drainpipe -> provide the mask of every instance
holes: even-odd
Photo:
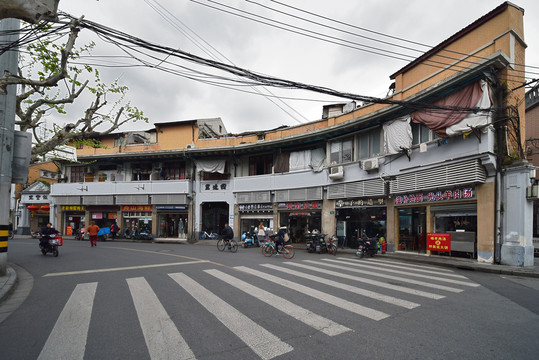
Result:
[[[503,156],[504,127],[502,121],[504,114],[502,113],[503,109],[503,95],[504,91],[497,73],[495,73],[496,81],[496,96],[497,102],[496,107],[495,126],[497,138],[496,165],[496,178],[495,201],[496,210],[495,223],[494,250],[494,263],[499,264],[501,260],[501,248],[503,241],[502,237],[503,235],[503,216],[504,216],[502,208],[503,204],[502,200],[503,182],[502,170]]]

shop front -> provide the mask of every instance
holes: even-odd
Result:
[[[472,187],[446,189],[431,192],[400,195],[395,197],[395,205],[398,213],[397,250],[420,253],[429,253],[436,255],[477,258],[477,208],[476,189]]]
[[[256,234],[261,223],[269,232],[273,233],[275,229],[274,228],[273,204],[269,203],[270,204],[244,204],[238,205],[238,212],[240,220],[240,235],[246,232],[253,232],[253,230]]]
[[[59,231],[61,231],[66,235],[74,235],[77,231],[83,227],[87,226],[85,219],[85,206],[81,205],[61,205],[60,209],[62,213],[62,221],[63,229]]]
[[[188,230],[188,212],[187,205],[156,205],[155,208],[157,215],[158,226],[157,231],[157,236],[161,238],[180,238],[184,239],[187,238]]]
[[[337,226],[337,236],[339,240],[339,246],[353,248],[357,248],[358,244],[358,237],[366,236],[371,238],[385,236],[387,223],[387,211],[385,198],[380,197],[376,198],[354,199],[339,200],[335,202]]]
[[[130,236],[135,236],[144,231],[150,234],[152,233],[152,217],[153,205],[121,205],[122,221],[122,225],[120,225],[120,232],[125,235],[126,233]]]
[[[293,242],[305,242],[305,234],[315,230],[320,231],[322,230],[322,201],[304,201],[302,202],[293,202],[279,203],[277,207],[279,216],[279,226],[285,226],[289,230],[291,238]]]
[[[99,206],[86,206],[86,209],[89,214],[89,222],[93,221],[98,226],[101,228],[105,228],[105,227],[109,228],[116,220],[118,215],[118,207],[110,205],[101,205]]]

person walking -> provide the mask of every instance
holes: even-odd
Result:
[[[97,246],[97,239],[98,233],[100,229],[99,226],[95,225],[95,221],[91,221],[91,225],[87,227],[86,231],[88,232],[90,241],[91,243],[91,247],[96,246]]]
[[[259,242],[261,242],[265,241],[266,235],[266,230],[262,222],[261,221],[258,230],[257,238]]]

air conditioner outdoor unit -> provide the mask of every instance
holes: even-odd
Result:
[[[344,167],[342,166],[334,166],[330,168],[330,172],[329,175],[330,179],[335,180],[343,179],[344,177]]]
[[[371,158],[373,159],[368,159],[363,161],[362,164],[362,168],[367,171],[375,170],[379,168],[379,163],[378,158]]]

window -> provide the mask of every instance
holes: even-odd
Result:
[[[160,175],[161,179],[166,180],[182,180],[186,179],[186,176],[185,163],[176,163],[174,164],[165,164],[165,165],[160,171]]]
[[[147,163],[149,164],[141,163],[143,164],[133,164],[134,166],[132,176],[132,181],[150,180],[150,176],[152,172],[152,164]]]
[[[267,155],[255,156],[249,157],[249,176],[268,174],[272,174],[273,164],[273,155],[269,154],[271,155]]]
[[[421,143],[425,143],[431,140],[438,138],[438,136],[433,132],[425,125],[421,123],[415,123],[411,122],[413,138],[412,145],[417,145]]]
[[[349,162],[353,161],[353,142],[351,138],[347,140],[337,141],[330,143],[330,164],[337,164]]]
[[[358,139],[358,159],[364,159],[371,158],[381,154],[381,140],[382,132],[381,127],[373,130],[359,134]]]
[[[84,182],[85,174],[85,167],[83,166],[80,166],[76,167],[71,167],[71,175],[70,182]]]
[[[219,180],[228,180],[230,176],[228,168],[228,162],[225,162],[225,167],[224,172],[223,174],[216,172],[211,173],[209,172],[201,172],[202,180],[208,181]]]

